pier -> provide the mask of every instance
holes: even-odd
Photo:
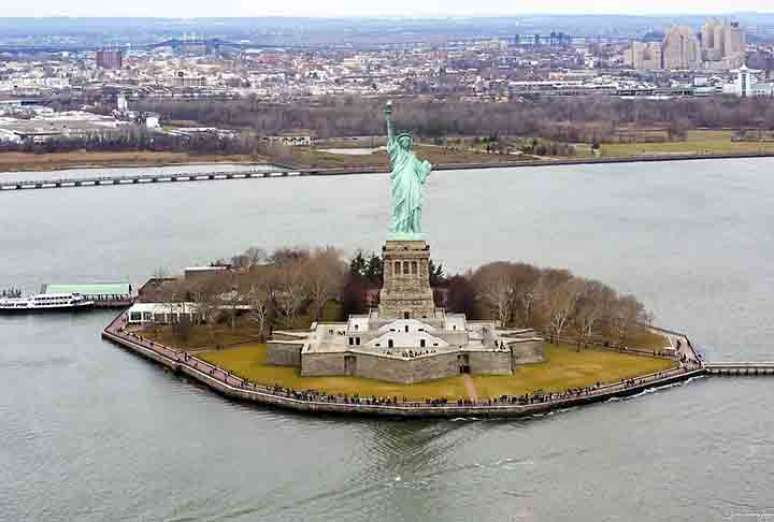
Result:
[[[774,362],[705,362],[704,366],[706,373],[710,375],[729,376],[761,376],[765,375],[774,376]]]
[[[304,172],[273,165],[269,170],[252,169],[241,171],[197,173],[187,173],[169,174],[171,173],[84,177],[72,178],[41,178],[0,182],[0,192],[36,189],[112,186],[161,183],[189,182],[223,180],[237,180],[282,177],[304,175]]]

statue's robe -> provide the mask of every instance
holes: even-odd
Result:
[[[431,166],[429,162],[417,159],[413,151],[403,149],[394,138],[388,145],[388,150],[391,166],[390,178],[391,182],[392,212],[390,231],[397,234],[416,234],[421,233],[421,216],[424,203],[424,187],[427,178],[431,171]]]

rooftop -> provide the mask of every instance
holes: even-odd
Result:
[[[97,295],[131,295],[131,284],[127,282],[109,282],[107,283],[77,283],[55,284],[47,284],[43,286],[41,293],[48,294],[65,294],[78,293],[82,295],[92,296]]]

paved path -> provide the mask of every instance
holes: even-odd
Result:
[[[463,374],[462,377],[465,388],[468,394],[469,398],[473,403],[477,403],[478,401],[477,391],[473,380],[470,374]]]
[[[543,396],[528,397],[526,402],[505,399],[499,402],[490,400],[479,402],[475,385],[470,375],[463,374],[463,382],[469,397],[469,403],[435,403],[428,401],[396,403],[376,398],[355,398],[316,392],[312,390],[300,391],[259,385],[240,378],[225,370],[184,352],[144,338],[136,333],[127,330],[126,314],[122,313],[113,320],[103,332],[103,336],[127,348],[145,355],[152,354],[151,359],[177,371],[181,369],[188,375],[229,397],[280,406],[300,411],[314,412],[349,413],[359,412],[381,415],[409,417],[451,417],[463,415],[506,416],[521,416],[603,400],[613,396],[629,395],[649,386],[681,381],[693,376],[704,374],[704,368],[698,365],[683,365],[678,368],[609,384]]]

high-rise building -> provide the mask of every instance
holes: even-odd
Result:
[[[744,30],[739,25],[737,21],[732,23],[726,23],[724,29],[725,37],[724,54],[724,58],[728,58],[734,56],[745,53],[746,43]]]
[[[108,69],[122,69],[123,58],[121,50],[109,49],[102,49],[97,51],[96,56],[96,63],[99,68]]]
[[[701,65],[701,50],[699,41],[691,28],[684,26],[675,26],[668,31],[665,37],[662,48],[663,66],[666,69],[698,69]]]
[[[705,62],[706,68],[711,69],[728,69],[738,67],[744,63],[745,49],[745,35],[743,30],[737,22],[720,21],[712,19],[704,24],[701,31],[701,50],[702,58]]]
[[[647,42],[633,41],[625,57],[625,62],[633,68],[637,70],[657,70],[662,68],[662,48],[660,42]]]
[[[713,19],[704,23],[699,34],[694,34],[691,28],[684,26],[673,26],[665,36],[662,43],[634,41],[624,54],[624,62],[635,69],[648,70],[664,68],[681,70],[690,69],[727,70],[738,68],[745,64],[746,50],[745,33],[737,22],[720,21]]]

